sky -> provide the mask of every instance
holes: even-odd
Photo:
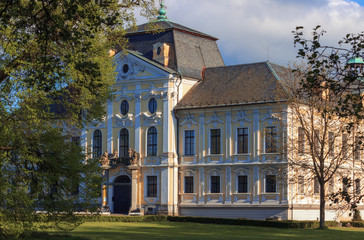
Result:
[[[326,32],[322,43],[334,45],[348,33],[358,33],[364,31],[364,0],[164,0],[167,10],[167,18],[172,21],[213,36],[219,39],[217,43],[226,65],[232,65],[266,61],[284,65],[295,63],[298,48],[294,48],[292,31],[298,26],[303,26],[305,34],[309,38],[314,26],[321,25]],[[137,17],[138,25],[147,22],[141,17]]]

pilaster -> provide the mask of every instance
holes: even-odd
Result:
[[[141,95],[140,90],[141,92],[141,87],[138,83],[138,85],[136,85],[136,92],[138,92],[134,95],[135,103],[135,145],[134,147],[136,152],[141,153]]]
[[[231,149],[232,151],[231,142],[231,120],[232,116],[231,112],[226,112],[226,160],[227,162],[231,162]]]
[[[204,197],[205,193],[204,188],[204,167],[199,167],[199,197],[198,204],[204,204],[205,202]]]
[[[113,103],[112,101],[108,101],[107,110],[107,151],[108,153],[112,153],[113,151],[113,140],[112,131],[113,113]]]
[[[259,118],[259,110],[254,110],[253,113],[253,161],[259,161],[260,149],[260,136],[259,131],[260,127]]]
[[[229,166],[230,167],[226,167],[226,193],[225,204],[231,204],[231,197],[232,193],[231,188],[231,167]]]
[[[202,112],[199,116],[199,162],[202,163],[204,162],[205,152],[205,136],[204,119],[204,115]]]
[[[253,204],[259,204],[259,197],[260,189],[259,172],[259,168],[258,166],[254,166],[253,169],[253,180],[254,184],[253,191]]]

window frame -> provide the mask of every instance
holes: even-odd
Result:
[[[361,180],[360,178],[356,178],[354,181],[355,187],[355,193],[356,195],[360,195],[361,193]]]
[[[148,102],[148,111],[152,114],[153,114],[157,111],[158,103],[156,99],[157,98],[152,97],[154,98],[151,98]]]
[[[278,152],[279,140],[278,127],[274,125],[270,125],[272,126],[266,126],[265,129],[265,141],[264,143],[265,153],[272,154],[277,154]],[[275,145],[273,148],[273,150],[268,150],[272,148],[273,147],[268,148],[268,140],[271,139]],[[268,129],[275,129],[276,131],[275,133],[273,132],[268,131]],[[271,137],[267,138],[269,137],[267,136],[273,136]]]
[[[158,197],[158,176],[154,175],[149,175],[147,176],[146,177],[147,179],[146,183],[147,181],[146,197],[151,197],[155,198]],[[153,178],[153,182],[151,181]]]
[[[249,154],[249,143],[250,145],[249,138],[249,128],[247,127],[238,127],[240,128],[236,128],[236,154]],[[240,136],[244,137],[243,138],[243,142],[242,140],[243,146],[243,150],[242,152],[238,151],[240,150],[240,144],[239,146],[240,140]],[[243,134],[239,134],[239,130],[242,129],[243,129]],[[246,145],[246,151],[244,151],[245,149],[244,145],[245,147]],[[244,134],[244,133],[246,129],[246,134]]]
[[[335,137],[334,132],[330,131],[328,133],[329,150],[329,155],[330,157],[334,157],[335,155]]]
[[[209,151],[210,155],[217,155],[222,153],[222,132],[221,128],[213,128],[209,129]],[[219,131],[219,135],[218,136],[212,135],[212,131],[215,131],[213,130],[217,130]],[[216,138],[216,149],[214,148],[213,150],[213,137]],[[217,141],[218,139],[218,143]],[[216,151],[213,151],[214,150]]]
[[[319,181],[317,177],[314,177],[313,180],[313,193],[315,194],[319,194],[320,192],[320,186]]]
[[[98,158],[102,156],[102,131],[100,129],[96,129],[93,133],[92,142],[92,154],[93,158]],[[94,135],[97,133],[99,135]],[[95,146],[96,144],[97,142],[97,146]]]
[[[194,193],[194,176],[184,176],[184,193]],[[186,179],[188,179],[191,181],[186,181]]]
[[[299,175],[297,179],[297,190],[298,194],[304,194],[305,192],[305,177],[303,175]]]
[[[124,99],[121,103],[120,106],[120,113],[124,116],[128,114],[129,110],[129,103],[128,101]]]
[[[187,129],[189,130],[184,130],[184,155],[187,156],[194,156],[196,154],[195,151],[195,130],[193,129]],[[187,136],[187,132],[193,132],[193,136]]]
[[[265,185],[264,187],[265,193],[276,193],[278,192],[277,185],[278,185],[277,176],[276,174],[266,174],[265,177]],[[274,191],[268,191],[268,186],[269,188],[268,181],[268,176],[270,177],[274,176],[274,183],[275,181],[274,187]]]
[[[158,131],[156,127],[154,125],[147,130],[147,142],[146,140],[147,146],[147,156],[157,156],[158,152]],[[155,128],[155,132],[151,132],[153,128],[154,130]]]
[[[342,136],[342,155],[343,157],[347,157],[348,153],[348,136],[349,138],[348,134],[343,133]]]
[[[129,132],[127,128],[122,128],[119,132],[119,157],[128,157],[129,155],[128,156],[129,152],[128,154],[129,146]],[[126,136],[124,133],[122,136],[122,131],[125,130],[126,132]],[[122,142],[125,142],[125,138],[126,140],[126,144],[122,145]],[[122,147],[124,150],[124,155],[122,155]],[[124,138],[124,141],[121,140]]]
[[[211,175],[210,178],[210,193],[214,194],[218,194],[221,193],[221,176],[219,175]],[[218,181],[213,181],[213,179],[217,180],[218,178]]]
[[[354,157],[354,160],[360,160],[361,158],[361,148],[359,142],[361,142],[360,137],[356,136],[355,135],[355,140],[354,155],[353,153]]]
[[[305,131],[303,127],[298,127],[298,152],[299,154],[303,154],[305,151],[305,146],[306,148],[305,143],[306,138],[305,135]]]
[[[249,193],[249,180],[248,175],[237,175],[237,187],[236,192],[239,193]],[[245,183],[246,191],[241,191],[241,187],[240,189],[241,184],[240,179],[241,177],[245,177],[246,179]]]

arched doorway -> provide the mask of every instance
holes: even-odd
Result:
[[[114,182],[114,197],[113,195],[114,207],[113,212],[115,213],[128,214],[131,204],[131,181],[129,177],[125,175],[120,175],[122,176],[117,177]]]

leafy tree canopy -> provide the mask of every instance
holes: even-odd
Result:
[[[34,227],[34,221],[40,217],[34,214],[35,210],[42,211],[49,216],[58,216],[51,213],[61,213],[62,219],[75,211],[95,210],[101,176],[97,161],[90,159],[86,161],[81,148],[70,141],[71,136],[78,135],[77,129],[89,123],[94,119],[100,119],[104,113],[103,104],[110,98],[113,84],[115,80],[115,67],[109,53],[110,48],[120,51],[126,48],[125,29],[135,25],[134,14],[136,10],[141,11],[141,15],[151,18],[155,14],[154,0],[2,0],[0,4],[0,182],[0,238],[8,238],[31,232]],[[73,131],[64,131],[64,126],[74,126]]]
[[[364,119],[363,99],[364,93],[363,65],[360,68],[360,64],[350,64],[351,60],[358,58],[364,59],[364,32],[353,34],[347,34],[343,39],[338,42],[338,46],[333,46],[323,45],[322,38],[325,32],[320,25],[314,28],[312,34],[312,38],[307,38],[304,36],[303,27],[299,26],[293,31],[294,39],[294,44],[299,48],[297,58],[303,60],[307,65],[307,69],[301,80],[302,91],[304,91],[308,94],[320,94],[323,92],[328,92],[333,95],[338,99],[335,112],[343,117],[348,116],[354,116],[358,119]],[[299,67],[295,71],[302,71]]]

